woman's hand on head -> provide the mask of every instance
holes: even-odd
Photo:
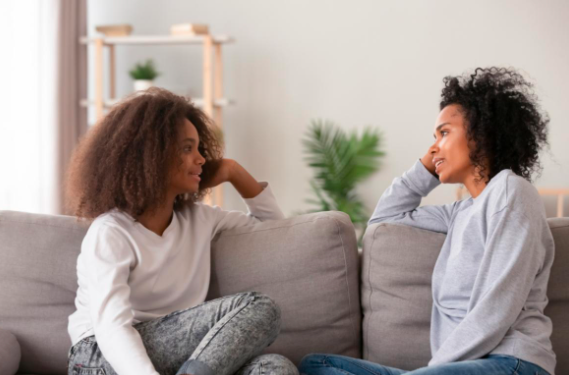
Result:
[[[431,149],[429,149],[427,153],[420,159],[422,163],[429,172],[434,176],[438,178],[438,176],[435,171],[436,170],[435,166],[433,162],[433,155],[431,151]]]

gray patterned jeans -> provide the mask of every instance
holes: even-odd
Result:
[[[163,317],[134,325],[135,329],[139,332],[148,354],[156,370],[162,375],[186,374],[201,375],[261,374],[282,375],[298,375],[297,367],[284,357],[274,354],[258,355],[275,340],[280,330],[280,308],[268,297],[256,292],[246,292],[209,301],[190,309],[177,311]],[[69,352],[68,375],[117,375],[100,351],[94,335],[85,338],[72,347]]]

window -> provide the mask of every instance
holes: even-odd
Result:
[[[45,213],[56,213],[59,203],[54,197],[58,196],[55,172],[55,128],[53,118],[55,111],[55,81],[52,72],[56,61],[54,57],[57,28],[49,24],[56,21],[49,1],[33,0],[3,0],[0,4],[0,34],[2,49],[0,60],[0,186],[0,210],[14,210]]]

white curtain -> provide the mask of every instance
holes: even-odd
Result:
[[[79,36],[86,35],[86,0],[1,0],[0,5],[0,39],[2,54],[0,58],[0,158],[0,210],[14,210],[53,214],[63,213],[63,180],[71,152],[80,136],[86,131],[86,110],[79,108],[79,99],[86,96],[86,48],[78,43]]]

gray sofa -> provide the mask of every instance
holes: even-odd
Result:
[[[282,307],[282,334],[266,351],[284,354],[297,363],[306,354],[312,352],[329,352],[368,359],[388,365],[409,369],[425,365],[429,359],[430,275],[445,235],[397,225],[380,224],[370,226],[366,232],[362,257],[358,254],[354,229],[346,214],[335,212],[321,212],[273,222],[268,222],[224,232],[214,239],[212,247],[212,277],[208,299],[251,289],[268,294]],[[0,374],[66,374],[67,353],[70,343],[66,330],[68,315],[74,311],[73,302],[76,290],[75,263],[87,226],[70,217],[0,211]],[[557,375],[569,374],[569,274],[569,218],[549,220],[556,241],[557,251],[549,288],[550,304],[546,312],[554,321],[553,344],[558,357]]]

